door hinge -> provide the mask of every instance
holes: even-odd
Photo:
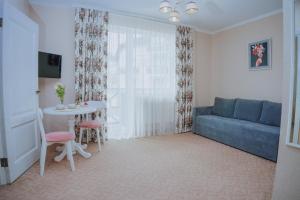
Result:
[[[0,162],[1,167],[8,167],[8,159],[6,158],[2,158],[1,157]]]
[[[0,18],[0,28],[4,27],[3,26],[3,18]]]

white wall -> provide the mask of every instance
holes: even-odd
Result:
[[[40,34],[39,49],[41,51],[62,55],[62,79],[39,78],[40,99],[39,103],[41,108],[53,106],[59,103],[58,99],[55,94],[54,87],[57,82],[63,83],[66,87],[65,104],[72,103],[75,101],[74,79],[74,21],[75,14],[73,8],[55,7],[51,7],[36,5],[32,5],[31,16],[39,25]],[[46,117],[45,122],[47,131],[62,130],[67,130],[67,119],[65,119],[54,117]]]
[[[289,131],[288,127],[288,123],[290,100],[290,82],[291,78],[290,73],[292,67],[291,60],[292,51],[291,48],[292,44],[291,31],[290,29],[292,21],[290,20],[291,15],[290,6],[294,1],[290,0],[283,1],[284,19],[284,60],[283,81],[282,91],[283,111],[281,126],[280,141],[279,147],[278,160],[276,168],[276,172],[272,198],[274,200],[300,200],[300,149],[290,147],[286,145],[286,137]],[[300,12],[300,7],[299,5],[296,12]],[[298,0],[297,4],[300,4],[300,1]],[[297,20],[300,20],[298,17]]]
[[[211,90],[211,103],[213,103],[215,95],[217,96],[228,98],[234,98],[236,97],[254,99],[263,99],[281,102],[282,69],[282,36],[282,14],[278,14],[273,16],[268,17],[261,20],[250,23],[225,31],[213,35],[212,40],[211,69],[212,67]],[[261,40],[268,38],[272,38],[272,70],[249,71],[248,67],[248,43]]]

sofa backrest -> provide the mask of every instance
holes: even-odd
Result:
[[[273,126],[277,126],[280,127],[281,119],[281,110],[282,108],[281,103],[277,103],[268,101],[264,101],[263,104],[260,120],[259,119],[260,123],[269,125]]]
[[[250,121],[257,122],[259,121],[261,113],[263,103],[262,101],[254,100],[240,99],[236,99],[236,103],[233,117],[237,119]]]
[[[235,99],[226,99],[218,97],[217,98],[216,96],[214,105],[212,109],[212,114],[224,117],[232,118],[233,116],[235,104]]]
[[[233,118],[255,122],[268,125],[280,127],[281,115],[281,103],[277,103],[269,101],[250,100],[237,98],[238,99],[227,99],[216,97],[215,99],[215,103],[212,109],[212,114],[220,116],[229,118]]]

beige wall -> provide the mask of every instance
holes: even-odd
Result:
[[[282,22],[282,14],[278,14],[270,17],[225,31],[213,35],[212,40],[212,59],[211,63],[212,73],[212,80],[211,85],[212,89],[211,94],[211,104],[215,96],[225,97],[228,98],[237,97],[255,99],[263,99],[281,102],[282,69]],[[272,38],[272,70],[249,71],[248,67],[248,52],[247,48],[249,43],[252,42],[262,40],[268,38]]]
[[[292,45],[290,36],[291,32],[290,28],[292,23],[290,19],[291,15],[290,7],[289,6],[289,2],[293,2],[290,0],[283,0],[284,20],[284,57],[283,84],[282,89],[283,111],[281,127],[281,131],[279,149],[278,160],[276,170],[275,180],[273,190],[273,200],[300,200],[300,149],[290,147],[286,145],[286,137],[289,131],[288,126],[288,120],[289,114],[288,114],[290,103],[289,105],[290,87],[290,79],[291,81],[290,73],[292,65],[291,57],[292,53],[291,48]],[[296,12],[300,12],[300,7],[298,7]]]
[[[36,5],[32,5],[31,16],[39,25],[39,35],[40,39],[39,44],[39,50],[51,53],[62,55],[62,79],[39,78],[39,88],[41,92],[40,94],[39,103],[42,108],[55,105],[59,103],[54,91],[54,87],[57,82],[65,83],[66,89],[65,104],[74,102],[75,97],[74,84],[74,16],[75,16],[73,8],[56,7],[51,7]],[[47,131],[60,130],[67,130],[67,119],[46,116],[45,121]]]
[[[212,36],[208,34],[199,32],[195,32],[194,43],[195,53],[193,54],[194,66],[194,86],[193,84],[194,92],[194,105],[197,106],[206,106],[210,104],[211,92],[211,54]]]

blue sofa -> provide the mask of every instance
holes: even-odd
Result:
[[[276,162],[277,160],[278,147],[280,131],[281,109],[281,104],[268,101],[264,101],[241,99],[227,99],[216,97],[214,106],[193,108],[193,125],[192,129],[194,133],[214,140],[250,153]]]

